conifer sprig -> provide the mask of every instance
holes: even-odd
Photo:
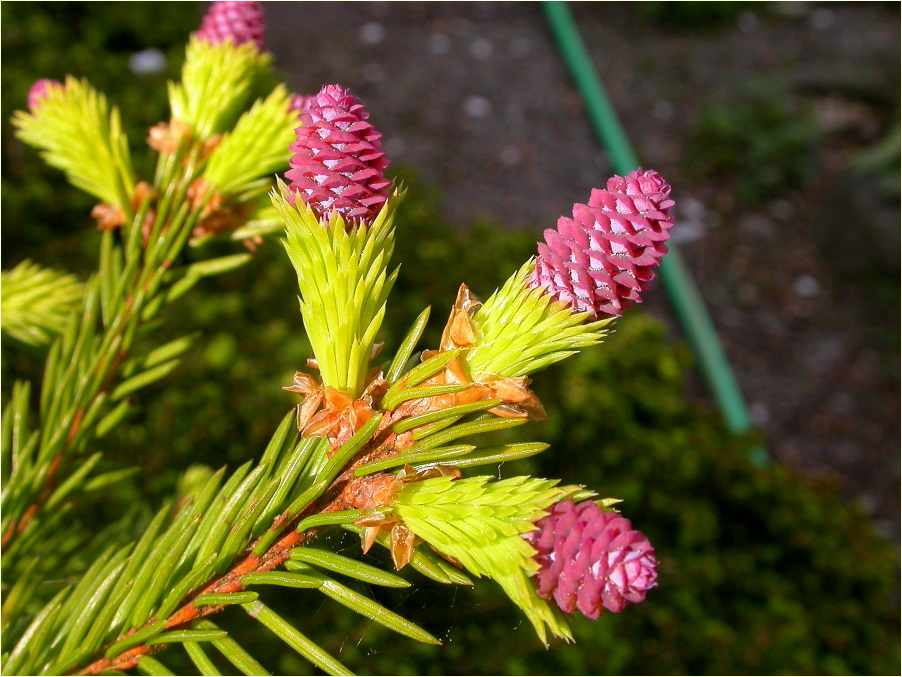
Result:
[[[299,200],[293,205],[286,187],[280,183],[280,190],[272,194],[273,203],[286,223],[285,248],[297,274],[301,293],[300,304],[305,329],[312,346],[324,386],[330,386],[356,400],[363,392],[373,347],[384,316],[386,300],[397,275],[397,269],[389,273],[388,267],[394,246],[393,216],[403,193],[396,191],[372,223],[348,226],[338,212],[332,212],[328,224],[324,225],[310,207]]]
[[[203,141],[232,128],[249,103],[264,75],[270,71],[272,59],[268,52],[261,52],[253,42],[236,45],[230,41],[213,44],[194,35],[188,45],[180,83],[169,83],[169,99],[173,118],[188,125],[196,138]]]
[[[107,552],[69,593],[52,602],[49,612],[41,616],[40,639],[49,638],[50,668],[65,665],[83,675],[146,665],[146,657],[175,642],[214,643],[225,638],[200,619],[234,603],[244,606],[251,617],[264,624],[314,664],[332,674],[347,674],[347,670],[246,591],[249,586],[276,585],[293,588],[306,588],[322,593],[368,618],[418,641],[438,643],[432,635],[363,595],[337,582],[320,569],[381,585],[406,586],[407,581],[369,566],[328,552],[299,547],[315,535],[316,531],[294,529],[297,519],[275,519],[280,538],[259,556],[248,550],[250,544],[273,524],[273,517],[289,515],[294,504],[306,507],[314,514],[333,511],[345,504],[325,492],[345,463],[373,438],[379,420],[336,452],[332,462],[321,463],[315,449],[327,446],[323,440],[299,439],[288,414],[255,468],[246,463],[224,482],[222,470],[213,475],[191,501],[166,522],[170,509],[164,508],[141,540],[115,554]],[[100,604],[104,618],[95,622],[89,638],[66,622],[89,613],[85,605],[101,595],[117,604]],[[31,638],[16,654],[47,660]],[[25,660],[12,664],[19,670],[42,674],[37,663]],[[103,591],[87,599],[81,591],[95,590],[102,581]],[[193,659],[203,660],[196,647],[187,648]],[[284,563],[290,573],[277,573],[275,569]]]
[[[587,493],[580,487],[559,487],[557,481],[526,477],[516,477],[494,482],[486,475],[453,481],[450,477],[439,477],[406,484],[394,497],[393,508],[408,529],[441,552],[460,561],[467,570],[477,576],[488,576],[496,580],[515,603],[523,609],[542,641],[547,641],[546,629],[556,636],[572,640],[572,636],[562,615],[538,597],[529,578],[539,567],[532,559],[535,551],[521,536],[535,529],[534,522],[544,515],[544,510],[557,501]]]
[[[572,355],[582,349],[599,343],[606,334],[605,328],[610,318],[585,324],[587,313],[573,313],[569,307],[555,301],[541,290],[529,288],[528,281],[534,269],[534,261],[528,261],[476,311],[473,320],[477,333],[477,342],[464,358],[473,374],[494,374],[505,377],[525,376]]]
[[[50,165],[65,172],[70,183],[108,204],[120,208],[128,221],[133,216],[131,199],[135,191],[135,183],[126,135],[122,131],[118,108],[110,108],[105,96],[97,91],[85,80],[80,80],[70,76],[62,86],[47,86],[36,108],[32,112],[17,111],[12,119],[20,139],[40,150],[43,159]]]
[[[114,233],[107,231],[102,236],[100,272],[86,283],[80,308],[69,316],[66,330],[50,349],[43,378],[38,423],[4,447],[3,453],[18,458],[17,471],[10,476],[2,496],[4,561],[5,573],[13,579],[22,571],[19,557],[27,555],[26,545],[46,530],[45,507],[60,503],[75,483],[63,479],[87,475],[86,456],[100,433],[109,430],[128,413],[128,395],[159,380],[176,367],[189,342],[183,339],[140,356],[129,354],[147,323],[159,313],[166,301],[168,273],[174,253],[183,247],[199,215],[183,208],[166,227],[154,226],[158,234],[145,248],[136,247],[129,256],[120,244],[113,244]],[[23,545],[13,548],[15,542],[24,538]],[[139,222],[130,227],[139,230]]]
[[[585,217],[540,252],[543,276],[530,261],[483,305],[463,288],[438,350],[424,352],[420,363],[406,368],[428,320],[429,308],[418,318],[384,373],[370,364],[379,350],[376,340],[397,271],[388,269],[394,246],[393,216],[403,194],[383,173],[388,163],[364,105],[339,86],[329,84],[299,110],[281,85],[245,113],[272,61],[262,50],[262,14],[258,3],[216,3],[188,47],[181,83],[169,85],[172,119],[151,130],[151,146],[160,152],[154,184],[135,183],[117,111],[83,81],[41,82],[30,95],[31,114],[18,115],[19,134],[78,185],[105,202],[96,211],[102,233],[98,272],[84,284],[78,305],[49,351],[36,418],[30,408],[30,384],[17,384],[4,411],[2,431],[4,584],[3,671],[8,674],[115,674],[134,669],[146,674],[170,674],[164,649],[181,645],[201,674],[219,674],[207,651],[214,648],[242,673],[262,674],[264,667],[208,616],[238,606],[316,667],[330,674],[350,674],[349,669],[266,604],[266,589],[277,586],[294,594],[323,595],[368,619],[419,642],[439,644],[433,635],[351,586],[407,587],[407,580],[354,559],[310,546],[321,530],[337,526],[360,533],[364,552],[376,542],[388,548],[398,569],[407,564],[441,583],[471,585],[468,575],[493,577],[525,612],[539,636],[572,637],[562,614],[539,597],[532,578],[541,568],[529,536],[552,506],[595,495],[585,489],[536,478],[463,477],[460,469],[524,458],[547,448],[543,443],[485,444],[479,436],[525,425],[541,407],[525,376],[601,340],[606,321],[590,322],[558,293],[563,280],[582,291],[589,253],[583,241],[597,224]],[[187,244],[227,230],[233,238],[254,237],[277,221],[285,222],[285,248],[299,278],[301,312],[322,382],[298,372],[292,390],[308,397],[300,435],[292,414],[286,415],[260,458],[232,471],[199,471],[156,513],[140,538],[110,537],[99,555],[48,602],[39,585],[59,563],[65,533],[86,542],[76,529],[63,529],[72,512],[71,495],[123,480],[129,469],[100,472],[98,441],[129,414],[131,394],[173,371],[193,342],[190,334],[144,351],[136,348],[162,310],[205,276],[232,270],[249,259],[245,254],[177,266]],[[648,247],[644,225],[649,201],[667,210],[656,175],[645,173],[596,197],[613,230],[610,265],[626,246]],[[543,561],[545,584],[569,611],[572,582],[602,580],[584,564],[567,566],[563,580]],[[632,562],[626,556],[607,562],[606,577],[632,602],[654,582],[647,570],[625,586],[614,580]],[[626,272],[642,279],[634,285],[619,271],[616,282],[632,293],[648,278],[645,252],[631,250]],[[258,200],[270,185],[268,175],[284,167],[291,138],[290,186],[279,183],[271,194],[272,207],[261,210]],[[629,202],[634,233],[622,243],[615,201]],[[589,534],[593,543],[619,544],[606,517],[607,541]],[[555,536],[567,526],[559,519],[545,531]],[[58,133],[84,132],[74,145]],[[568,558],[575,546],[554,544]],[[547,561],[558,554],[542,545]]]
[[[179,355],[190,345],[182,339],[144,355],[130,355],[131,348],[164,306],[188,290],[203,276],[224,272],[248,260],[247,255],[199,263],[174,272],[173,265],[200,220],[213,195],[193,196],[191,190],[202,164],[202,147],[182,146],[176,155],[180,161],[165,163],[158,202],[152,189],[141,189],[133,218],[125,223],[123,239],[108,229],[102,236],[98,275],[86,283],[81,308],[69,318],[66,331],[50,350],[41,391],[40,418],[24,446],[12,440],[3,451],[20,459],[17,472],[10,477],[3,495],[3,536],[6,582],[16,579],[25,566],[21,560],[55,520],[41,517],[45,505],[59,504],[75,484],[64,479],[88,477],[85,455],[100,433],[106,433],[129,413],[128,397],[136,390],[161,379],[178,365]],[[106,114],[105,100],[83,83],[69,79],[65,87],[49,87],[32,117],[19,116],[30,125],[23,139],[44,148],[60,119],[79,118],[81,100],[90,100],[101,113]],[[88,142],[99,143],[99,155],[108,167],[121,167],[102,150],[110,145],[89,137]],[[113,114],[111,128],[115,132],[119,119]],[[122,214],[133,207],[127,203]]]

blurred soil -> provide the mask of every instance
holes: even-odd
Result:
[[[671,3],[571,3],[571,7],[601,77],[644,166],[658,170],[670,183],[679,206],[674,236],[701,289],[757,426],[773,458],[806,473],[835,478],[850,499],[860,502],[887,536],[899,540],[900,434],[899,349],[899,198],[879,192],[874,178],[854,170],[856,156],[881,140],[899,116],[900,7],[893,3],[723,3],[721,18],[702,12],[696,20],[684,10],[710,3],[690,3],[677,12]],[[297,93],[314,93],[323,83],[342,83],[366,102],[393,163],[408,166],[446,193],[446,217],[462,227],[480,217],[540,234],[612,173],[609,160],[592,134],[583,106],[548,31],[540,3],[454,2],[317,3],[267,3],[268,45]],[[777,148],[796,120],[811,125],[808,155],[795,152],[792,140],[784,140],[799,177],[755,156],[727,157],[745,164],[733,172],[705,162],[725,150],[716,137],[707,149],[697,130],[706,109],[739,110],[753,87],[788,112],[772,131]],[[678,329],[659,284],[644,304]],[[768,171],[778,186],[758,192],[754,206],[736,197],[741,190],[767,184]],[[761,129],[744,129],[741,118],[732,136],[761,135]]]

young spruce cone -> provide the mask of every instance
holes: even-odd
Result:
[[[618,316],[634,302],[641,302],[640,293],[648,288],[654,276],[653,270],[667,251],[666,244],[673,219],[668,213],[675,202],[669,198],[671,188],[656,172],[638,169],[624,177],[615,176],[608,181],[606,190],[593,189],[588,205],[574,204],[572,219],[561,217],[556,230],[545,230],[545,243],[539,243],[536,264],[530,283],[533,288],[546,287],[556,300],[569,303],[575,312],[590,311],[589,320],[595,320],[604,315]]]
[[[538,529],[523,536],[538,552],[533,558],[541,567],[534,577],[537,593],[543,600],[553,598],[561,610],[572,614],[576,608],[590,619],[599,619],[603,607],[613,612],[621,612],[628,602],[642,602],[647,591],[656,585],[657,564],[651,544],[643,534],[632,529],[630,521],[616,513],[604,512],[593,500],[574,504],[572,500],[557,502],[551,509],[551,514],[537,522]]]
[[[262,52],[264,48],[263,38],[265,26],[260,2],[251,0],[246,1],[220,1],[212,2],[197,33],[197,37],[210,43],[215,44],[230,40],[237,46],[251,41]]]
[[[336,85],[326,85],[316,96],[316,101],[301,109],[300,118],[303,125],[297,129],[297,141],[288,148],[294,153],[289,162],[291,168],[285,175],[291,182],[290,189],[301,197],[321,219],[327,219],[332,210],[338,211],[346,221],[359,220],[366,223],[371,223],[388,198],[391,183],[383,173],[389,163],[381,148],[380,133],[367,121],[369,114],[361,103],[346,90]]]

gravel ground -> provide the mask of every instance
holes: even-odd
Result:
[[[849,498],[860,502],[887,536],[899,541],[900,432],[899,361],[899,199],[882,200],[870,181],[849,170],[851,157],[880,138],[899,111],[900,7],[890,3],[754,3],[715,29],[668,27],[642,11],[652,3],[573,3],[571,7],[610,96],[644,165],[656,169],[671,182],[680,209],[674,235],[703,293],[754,419],[773,458],[807,473],[835,478]],[[318,3],[266,3],[269,46],[297,92],[313,93],[324,83],[341,82],[366,102],[390,157],[446,191],[446,218],[462,226],[482,217],[539,235],[612,173],[610,162],[593,135],[583,107],[553,43],[539,3]],[[732,106],[754,81],[810,113],[818,136],[803,185],[782,192],[754,210],[742,208],[730,176],[698,176],[689,171],[693,132],[706,105]],[[645,304],[674,323],[660,289]]]

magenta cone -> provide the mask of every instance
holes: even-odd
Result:
[[[312,208],[321,219],[327,219],[331,211],[336,210],[349,222],[356,221],[371,222],[387,200],[391,183],[383,173],[389,163],[379,141],[381,134],[367,121],[369,114],[361,103],[346,90],[336,85],[326,85],[316,96],[315,102],[307,104],[300,114],[302,125],[296,130],[297,139],[289,148],[293,154],[289,162],[290,168],[285,177],[291,181],[290,189]]]
[[[560,609],[568,613],[578,610],[591,619],[599,618],[604,608],[614,612],[621,612],[628,603],[644,601],[647,591],[656,586],[657,564],[653,547],[643,534],[632,529],[631,522],[617,513],[604,512],[593,500],[576,504],[568,500],[554,504],[549,515],[537,523],[537,530],[523,536],[538,551],[534,558],[541,568],[534,576],[534,582],[539,596],[544,599],[553,599]]]
[[[196,33],[197,37],[210,43],[215,44],[229,40],[238,45],[250,42],[254,43],[261,52],[264,48],[263,39],[265,27],[262,10],[260,1],[218,1],[211,3],[200,28]]]
[[[573,218],[560,217],[556,230],[545,230],[545,243],[539,243],[535,269],[529,284],[535,288],[544,287],[555,299],[569,304],[575,312],[589,311],[591,321],[606,315],[618,316],[634,302],[641,302],[641,292],[646,290],[654,277],[654,271],[667,251],[666,243],[673,220],[669,213],[675,202],[669,198],[670,186],[655,172],[638,169],[624,177],[615,176],[608,181],[606,190],[593,189],[588,204],[574,204]]]

